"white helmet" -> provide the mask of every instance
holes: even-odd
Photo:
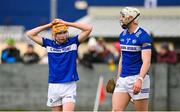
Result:
[[[91,37],[88,42],[88,49],[92,51],[95,51],[97,44],[97,40],[93,37]]]
[[[121,21],[122,27],[124,26],[127,27],[130,23],[134,21],[137,22],[138,22],[139,17],[140,13],[140,12],[137,8],[131,7],[127,7],[123,8],[120,12],[120,17],[124,19]],[[134,19],[129,19],[130,16],[134,17],[132,18]]]

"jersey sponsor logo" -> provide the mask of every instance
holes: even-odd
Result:
[[[141,46],[137,46],[129,45],[121,45],[122,52],[123,51],[129,51],[136,52],[141,51]]]
[[[74,44],[67,46],[63,48],[55,48],[48,46],[47,49],[48,53],[62,53],[69,52],[75,50],[77,50],[77,44]]]

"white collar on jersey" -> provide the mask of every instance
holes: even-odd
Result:
[[[137,27],[134,31],[134,33],[136,33],[140,27],[138,25]]]

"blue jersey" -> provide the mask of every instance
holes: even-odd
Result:
[[[137,28],[134,32],[130,34],[127,29],[123,31],[120,35],[119,39],[122,52],[122,70],[120,76],[123,77],[131,76],[136,75],[140,73],[140,71],[142,64],[141,51],[145,49],[151,49],[151,42],[152,42],[151,38],[146,31],[145,31],[141,28],[137,27]]]
[[[75,81],[79,80],[76,68],[76,60],[78,56],[77,50],[79,45],[80,44],[78,40],[78,36],[74,36],[76,37],[68,38],[66,42],[62,44],[57,44],[54,40],[46,39],[48,38],[43,38],[43,47],[46,47],[48,54],[49,74],[49,78],[48,82],[51,83],[62,83]]]

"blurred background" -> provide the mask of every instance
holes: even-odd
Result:
[[[133,6],[140,9],[141,15],[139,22],[140,26],[146,30],[151,36],[153,40],[153,45],[152,64],[149,72],[151,79],[150,110],[180,110],[180,63],[180,13],[180,0],[1,0],[0,5],[0,54],[1,58],[0,71],[0,110],[51,110],[46,105],[47,93],[48,63],[46,50],[40,46],[34,43],[25,36],[26,31],[32,28],[48,23],[55,18],[59,18],[71,22],[81,22],[93,25],[93,30],[88,40],[80,45],[78,49],[79,58],[77,59],[78,67],[78,71],[80,78],[78,82],[77,97],[76,110],[82,111],[91,110],[111,111],[111,94],[106,93],[105,88],[108,79],[112,78],[116,75],[119,58],[120,48],[118,36],[122,30],[119,23],[119,14],[121,9],[126,6]],[[47,38],[51,38],[51,30],[42,31],[40,35]],[[69,32],[70,36],[77,35],[80,31],[73,28],[69,28]],[[131,102],[126,110],[134,110]]]

